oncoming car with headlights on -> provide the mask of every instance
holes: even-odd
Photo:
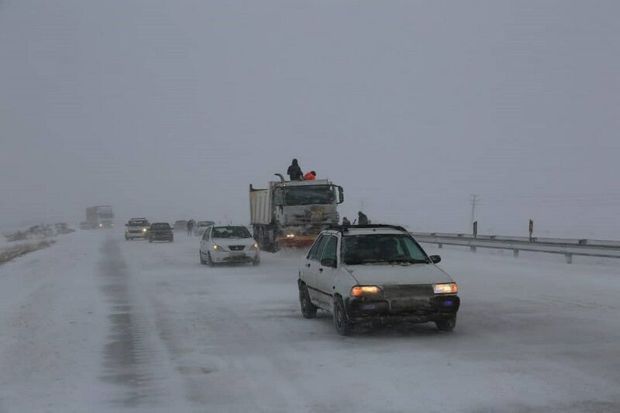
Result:
[[[130,240],[138,238],[143,239],[147,239],[148,235],[148,230],[150,226],[149,221],[145,218],[131,218],[126,225],[125,236],[125,240]]]
[[[251,263],[257,266],[260,262],[260,258],[258,245],[246,227],[242,226],[210,226],[204,233],[201,240],[199,254],[201,264],[212,265],[220,263]]]
[[[298,287],[302,315],[306,318],[314,318],[318,308],[332,313],[334,324],[339,334],[348,335],[357,324],[387,324],[397,322],[409,322],[413,323],[434,322],[439,330],[452,331],[456,324],[456,317],[460,304],[457,285],[448,274],[436,265],[440,260],[439,256],[429,256],[404,228],[390,225],[358,225],[360,226],[337,227],[322,231],[303,260],[299,269]]]

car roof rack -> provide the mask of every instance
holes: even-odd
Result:
[[[349,229],[362,229],[383,228],[390,228],[409,233],[404,227],[396,225],[386,224],[377,224],[355,225],[339,225],[331,224],[326,229],[330,230],[334,230],[338,231],[342,233],[348,232]]]

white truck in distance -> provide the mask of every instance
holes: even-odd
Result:
[[[86,208],[86,221],[80,224],[80,227],[84,229],[109,228],[113,227],[113,222],[114,216],[113,211],[111,206],[107,205],[100,206],[94,206]]]
[[[343,188],[327,180],[285,181],[281,175],[277,175],[281,180],[277,182],[270,182],[267,189],[257,189],[250,185],[250,211],[254,237],[262,250],[274,252],[283,247],[291,247],[298,248],[310,246],[318,235],[326,226],[338,224],[339,218],[336,206],[344,201]]]

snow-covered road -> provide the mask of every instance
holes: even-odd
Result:
[[[261,267],[206,267],[198,264],[197,239],[178,235],[175,244],[123,241],[121,232],[79,232],[62,238],[50,248],[27,255],[0,267],[0,412],[140,411],[215,412],[259,411],[270,412],[538,412],[620,412],[620,269],[615,262],[565,264],[559,260],[522,258],[444,248],[442,265],[460,284],[463,303],[454,334],[439,333],[431,324],[405,329],[385,329],[344,338],[337,335],[326,313],[315,320],[302,319],[298,308],[296,284],[297,255],[264,253]]]

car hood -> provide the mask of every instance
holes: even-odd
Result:
[[[453,281],[449,275],[437,266],[432,264],[389,265],[371,265],[352,265],[346,266],[347,271],[362,285],[380,285],[395,284],[399,285],[410,284],[428,284],[449,282]]]
[[[242,245],[249,246],[254,244],[255,240],[252,238],[214,238],[213,241],[215,243],[223,246],[230,245]]]

